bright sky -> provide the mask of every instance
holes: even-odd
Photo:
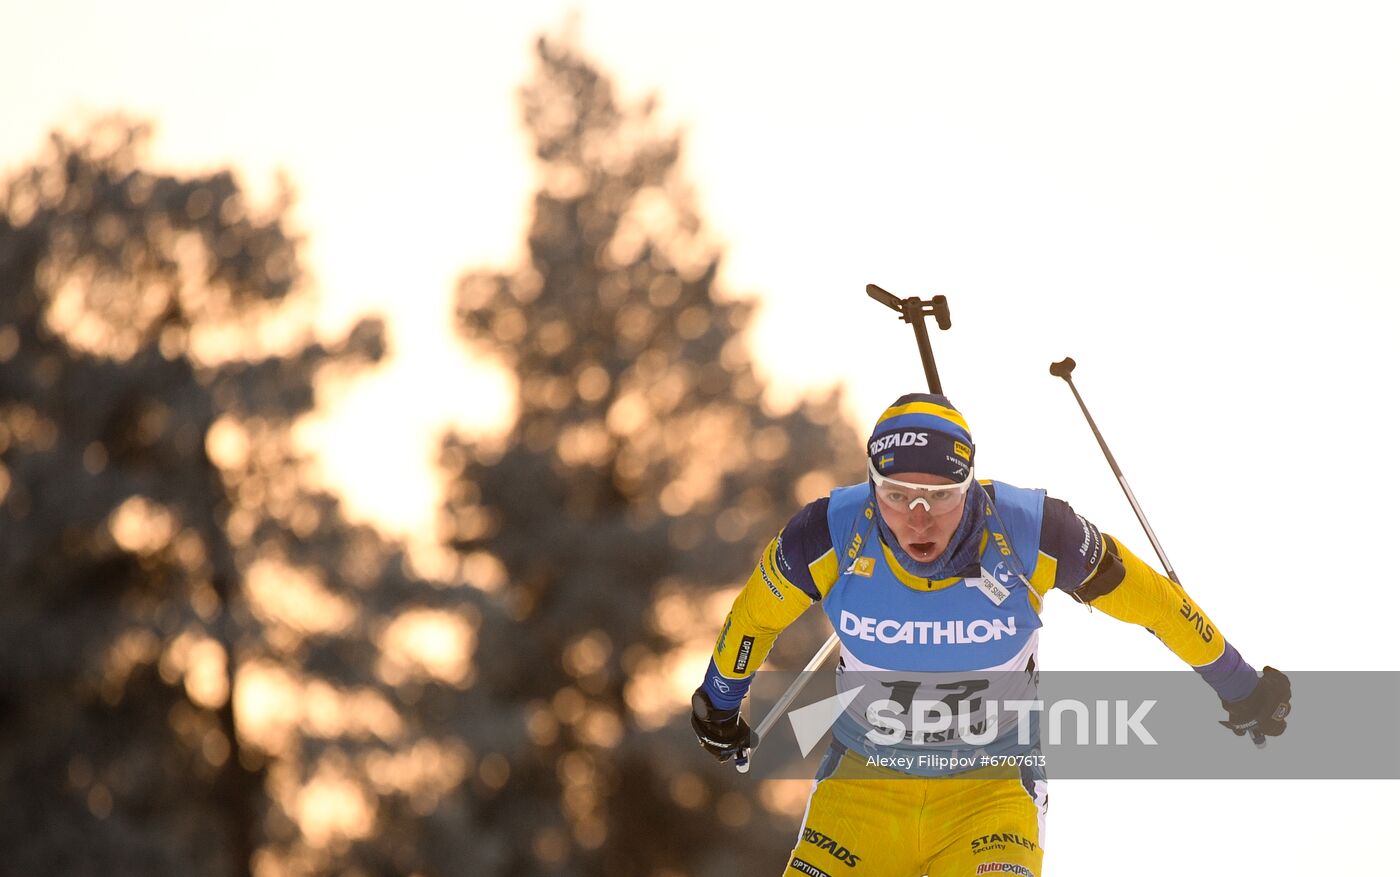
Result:
[[[1250,659],[1288,669],[1398,668],[1390,638],[1368,633],[1370,573],[1349,570],[1353,526],[1385,542],[1399,523],[1389,493],[1400,486],[1386,386],[1399,375],[1400,279],[1400,9],[1389,3],[877,3],[823,12],[810,4],[721,2],[693,8],[641,2],[473,4],[408,2],[368,15],[335,4],[48,1],[0,11],[0,169],[35,156],[51,126],[115,107],[158,121],[157,160],[187,170],[235,164],[255,191],[266,191],[279,168],[293,180],[328,333],[370,310],[388,314],[396,357],[380,372],[337,389],[322,422],[304,433],[352,511],[399,533],[429,533],[438,498],[431,477],[445,386],[458,388],[452,418],[484,430],[506,418],[509,388],[459,346],[451,327],[452,285],[467,267],[509,267],[518,259],[532,179],[513,95],[530,70],[532,38],[579,8],[581,42],[630,95],[658,92],[665,117],[687,130],[685,164],[710,230],[726,244],[725,288],[763,298],[752,344],[781,404],[806,389],[844,380],[861,423],[922,380],[909,330],[862,295],[868,281],[903,295],[949,295],[954,329],[933,338],[946,389],[974,426],[982,474],[1053,491],[1145,556],[1152,553],[1050,361],[1075,356],[1078,383],[1187,586]],[[1186,862],[1212,872],[1268,858],[1276,873],[1345,872],[1340,861],[1385,862],[1394,784],[1059,783],[1048,859],[1053,873],[1108,873],[1079,863],[1120,859],[1136,874],[1178,874]],[[1170,668],[1175,659],[1139,632],[1051,600],[1044,666]],[[1211,825],[1244,823],[1278,854],[1253,852]]]

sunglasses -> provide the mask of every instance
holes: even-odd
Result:
[[[974,477],[974,471],[970,469],[966,478],[961,482],[945,485],[924,485],[905,482],[883,476],[876,470],[872,461],[868,461],[868,470],[879,498],[895,507],[907,507],[911,512],[918,503],[923,502],[927,511],[935,514],[950,510],[959,503],[968,490]]]

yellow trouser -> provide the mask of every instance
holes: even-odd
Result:
[[[790,855],[783,877],[971,877],[984,874],[1041,877],[1045,782],[1033,782],[1029,791],[1016,771],[1003,768],[967,772],[955,778],[924,779],[866,765],[864,757],[847,750],[833,766],[829,757],[814,785],[800,837]]]

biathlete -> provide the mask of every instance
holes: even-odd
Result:
[[[867,481],[836,490],[801,509],[768,545],[723,624],[705,678],[693,697],[693,726],[702,746],[721,761],[745,753],[752,739],[739,705],[777,636],[811,604],[820,602],[839,637],[838,687],[853,696],[833,727],[833,744],[822,761],[785,875],[870,875],[904,877],[1001,873],[1039,876],[1042,862],[1047,791],[1036,738],[1027,746],[1012,722],[977,751],[1018,754],[1013,769],[967,768],[957,757],[929,758],[930,753],[956,754],[973,725],[948,722],[953,731],[916,737],[898,725],[872,728],[866,712],[877,700],[911,709],[922,687],[965,719],[993,698],[1034,697],[1041,601],[1054,588],[1109,615],[1147,628],[1219,694],[1230,730],[1273,736],[1284,732],[1291,694],[1288,677],[1268,666],[1260,675],[1226,639],[1190,596],[1068,506],[1043,492],[974,478],[975,449],[967,423],[946,397],[932,394],[904,395],[880,416],[867,443]]]

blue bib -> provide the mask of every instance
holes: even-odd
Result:
[[[841,574],[821,603],[848,654],[865,667],[917,671],[976,671],[1005,666],[1025,648],[1042,621],[1030,604],[1028,581],[1038,559],[1044,491],[1029,490],[995,482],[995,514],[989,510],[985,526],[989,535],[982,555],[980,577],[921,592],[902,582],[890,567],[873,518],[873,500],[868,483],[833,490],[828,510],[828,527],[837,550]]]

